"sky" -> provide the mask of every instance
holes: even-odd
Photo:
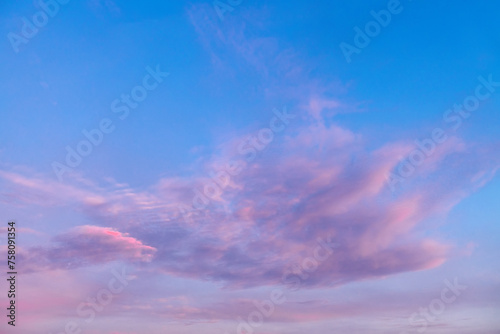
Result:
[[[8,222],[16,222],[16,297],[8,297],[7,264],[2,268],[1,303],[3,311],[0,333],[175,334],[429,333],[444,334],[500,333],[499,199],[500,195],[500,37],[499,4],[491,1],[433,2],[419,0],[311,1],[296,0],[263,2],[243,0],[198,1],[38,0],[0,3],[0,179],[0,247],[7,258]],[[15,327],[6,316],[10,299],[16,301]]]

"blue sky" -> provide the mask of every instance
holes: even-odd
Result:
[[[219,18],[213,2],[89,0],[58,5],[58,12],[26,43],[14,48],[7,34],[21,34],[24,20],[41,11],[40,1],[0,4],[0,27],[4,37],[0,47],[0,209],[5,213],[4,220],[15,218],[22,226],[20,247],[28,282],[41,282],[25,295],[46,299],[59,279],[66,290],[81,288],[82,293],[53,299],[49,311],[27,300],[23,333],[53,332],[78,315],[67,313],[106,282],[110,269],[126,265],[138,279],[84,330],[89,333],[139,333],[132,320],[146,317],[150,333],[161,333],[167,328],[177,333],[237,332],[236,316],[247,317],[252,300],[266,298],[285,267],[312,252],[317,238],[332,234],[341,243],[337,258],[319,267],[296,293],[258,329],[263,333],[322,333],[327,327],[337,333],[386,333],[415,332],[416,326],[408,325],[407,317],[439,296],[445,280],[457,277],[470,288],[426,330],[438,333],[498,333],[500,324],[492,315],[500,306],[491,297],[499,293],[497,225],[498,221],[500,88],[496,88],[455,131],[443,117],[448,109],[474,95],[483,78],[500,81],[500,39],[499,4],[486,1],[450,3],[401,0],[401,11],[348,63],[339,44],[355,44],[355,27],[364,28],[373,18],[369,12],[387,10],[389,1],[278,1],[263,3],[243,1]],[[193,207],[192,199],[229,160],[242,159],[241,148],[285,109],[296,117],[259,150],[205,207],[190,212],[188,220],[179,215],[179,207]],[[54,162],[65,164],[67,145],[74,149],[85,137],[81,131],[96,129],[105,118],[115,126],[77,167],[69,168],[60,181],[53,169]],[[429,139],[436,128],[442,128],[449,137],[391,191],[389,179],[415,150],[414,142]],[[143,83],[151,68],[169,73],[123,121],[110,104]],[[129,317],[124,324],[114,328],[113,321]],[[92,253],[80,240],[91,240]]]

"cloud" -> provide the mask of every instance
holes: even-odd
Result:
[[[39,246],[31,248],[23,252],[21,261],[28,271],[63,269],[73,269],[84,266],[96,265],[119,260],[132,262],[151,261],[156,249],[146,245],[126,233],[122,233],[112,228],[85,225],[77,227],[65,233],[59,235],[53,238],[53,243],[48,246]]]
[[[29,249],[29,263],[35,268],[72,268],[121,259],[134,262],[150,261],[149,269],[163,274],[224,283],[227,287],[236,288],[280,284],[285,271],[312,254],[318,239],[330,236],[339,244],[333,255],[303,282],[303,288],[330,287],[357,281],[382,278],[400,273],[435,268],[446,261],[454,247],[452,240],[443,240],[421,232],[424,225],[430,232],[429,219],[445,216],[454,206],[492,178],[500,163],[494,154],[496,145],[476,149],[475,145],[452,139],[444,146],[413,176],[407,179],[395,195],[388,186],[387,177],[413,146],[404,140],[375,147],[367,144],[368,139],[323,117],[305,117],[276,139],[253,162],[246,162],[242,172],[233,176],[221,195],[201,209],[193,209],[193,197],[210,178],[213,168],[231,160],[246,159],[235,149],[243,136],[234,139],[222,154],[206,157],[206,165],[193,166],[193,176],[161,178],[148,187],[138,190],[112,179],[98,183],[80,177],[70,184],[61,184],[42,175],[26,176],[14,171],[0,171],[3,189],[0,200],[21,207],[69,207],[82,216],[91,220],[95,226],[81,226],[54,238],[52,245]],[[302,104],[305,115],[322,115],[331,106],[327,103]],[[35,254],[42,259],[35,262]]]
[[[371,150],[365,147],[365,138],[337,125],[329,125],[317,119],[311,119],[298,125],[291,134],[273,143],[272,154],[262,155],[250,164],[238,175],[231,177],[231,185],[223,189],[223,202],[213,201],[205,208],[194,210],[191,203],[196,189],[201,189],[210,171],[202,169],[190,178],[162,178],[148,188],[139,191],[110,179],[106,186],[78,180],[72,185],[60,185],[57,181],[2,171],[0,175],[9,192],[24,195],[16,200],[16,205],[68,206],[102,226],[81,226],[54,238],[51,246],[30,249],[31,265],[41,268],[72,268],[121,259],[134,262],[150,261],[150,269],[169,275],[219,282],[233,288],[281,284],[284,271],[312,255],[319,237],[332,236],[339,245],[332,256],[303,282],[303,288],[331,287],[356,281],[381,278],[400,273],[434,268],[447,260],[453,247],[452,241],[435,239],[432,235],[422,236],[421,227],[430,219],[446,214],[454,205],[478,188],[478,179],[484,184],[499,165],[488,149],[476,150],[462,143],[460,150],[443,150],[439,158],[432,161],[433,167],[406,181],[407,185],[395,196],[387,185],[387,175],[399,162],[399,157],[412,147],[404,142],[390,143]],[[191,208],[190,219],[186,221],[177,207]],[[229,151],[215,159],[234,159],[237,152]],[[42,259],[36,263],[34,259],[35,254]],[[447,173],[451,167],[455,173]]]

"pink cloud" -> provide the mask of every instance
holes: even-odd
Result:
[[[78,267],[98,264],[121,260],[133,262],[151,261],[156,250],[154,247],[145,245],[140,241],[132,237],[127,233],[122,233],[114,229],[96,226],[89,226],[87,225],[74,228],[68,232],[55,236],[53,245],[36,247],[26,250],[22,255],[27,259],[22,259],[21,263],[25,265],[28,270],[55,269],[73,269]]]
[[[202,170],[191,178],[163,178],[147,189],[137,191],[126,185],[110,180],[108,186],[99,186],[89,182],[61,185],[41,177],[31,178],[12,172],[0,172],[8,189],[24,196],[16,200],[17,205],[71,206],[100,225],[115,227],[82,226],[54,238],[52,246],[30,250],[43,255],[39,265],[50,268],[69,268],[121,259],[132,261],[150,261],[151,268],[166,274],[203,280],[220,281],[231,287],[246,287],[280,283],[284,272],[292,265],[311,255],[317,239],[331,235],[339,245],[334,255],[304,282],[305,287],[331,286],[361,280],[380,278],[399,273],[433,268],[445,262],[452,244],[448,241],[419,237],[418,227],[437,214],[445,214],[468,193],[477,189],[477,183],[491,168],[491,154],[463,149],[443,151],[426,173],[427,182],[420,175],[407,179],[407,184],[396,197],[390,190],[386,176],[398,163],[401,155],[408,151],[409,145],[402,143],[393,143],[369,150],[364,147],[364,138],[337,125],[327,126],[323,120],[312,119],[297,126],[294,132],[272,143],[279,154],[267,157],[262,156],[247,165],[241,173],[231,178],[230,185],[224,189],[220,200],[213,200],[203,209],[193,210],[192,203],[195,189],[200,189],[207,180],[208,171]],[[215,157],[218,161],[232,159],[237,152],[228,149],[224,155]],[[188,221],[182,215],[178,206],[191,209]],[[460,165],[463,160],[474,160],[477,168],[470,164]],[[453,168],[459,179],[446,172],[448,168]],[[440,183],[433,182],[433,178],[440,178]]]

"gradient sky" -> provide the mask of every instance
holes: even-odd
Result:
[[[0,333],[52,334],[69,332],[95,334],[213,334],[392,333],[487,334],[500,333],[499,197],[500,137],[500,4],[490,1],[436,2],[401,0],[399,13],[347,62],[340,43],[355,45],[355,29],[375,20],[370,13],[388,9],[388,1],[281,1],[261,2],[220,0],[232,9],[219,16],[212,1],[159,1],[85,0],[56,5],[60,8],[35,35],[14,47],[9,39],[45,7],[42,0],[0,3],[0,28],[4,37],[0,45],[0,196],[2,250],[6,250],[8,219],[17,221],[18,267],[17,328],[0,323]],[[68,167],[59,179],[53,163],[66,164],[67,147],[76,150],[86,131],[97,128],[108,119],[113,128],[76,167]],[[115,273],[124,271],[130,276],[126,286],[88,322],[77,308],[90,309],[88,301],[103,293]],[[169,73],[122,119],[124,102],[112,103],[142,84],[146,75],[158,69]],[[416,141],[427,142],[440,128],[446,137],[408,175],[395,180],[417,147]],[[244,331],[241,326],[263,301],[269,301],[273,291],[282,291],[285,299],[260,324]],[[313,258],[321,239],[334,244],[332,253],[308,272],[292,272]],[[478,93],[488,94],[465,119],[452,109]],[[198,205],[213,175],[229,176],[213,197]],[[467,288],[451,302],[443,305],[442,290],[456,280]],[[420,310],[441,304],[446,310],[426,319]],[[1,285],[2,309],[7,305],[5,279]],[[224,172],[230,162],[239,169],[231,175]],[[271,141],[250,142],[260,134]],[[284,113],[292,115],[285,122],[275,117]],[[270,123],[281,131],[269,132]]]

